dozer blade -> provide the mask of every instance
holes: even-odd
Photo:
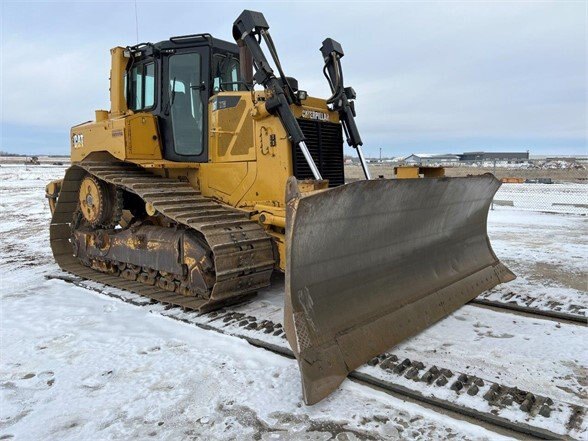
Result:
[[[287,190],[287,255],[285,317],[286,335],[300,366],[305,403],[314,404],[333,392],[351,371],[405,339],[421,331],[495,285],[515,279],[514,274],[501,264],[492,250],[487,234],[487,217],[491,200],[501,184],[493,175],[488,174],[461,178],[440,178],[362,181],[311,194],[299,194],[297,181],[291,177]]]

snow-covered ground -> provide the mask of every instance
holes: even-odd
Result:
[[[128,304],[55,281],[46,281],[24,289],[14,290],[3,298],[2,435],[14,435],[16,439],[145,439],[151,436],[167,439],[250,439],[288,432],[309,433],[318,439],[329,439],[332,432],[354,434],[358,437],[393,438],[402,432],[426,439],[442,437],[446,434],[467,438],[490,435],[477,427],[445,417],[415,405],[406,403],[382,393],[360,388],[349,382],[336,394],[317,406],[307,407],[302,404],[296,362],[253,347],[241,340],[173,321]]]
[[[588,257],[588,217],[573,215],[561,215],[549,213],[520,211],[499,207],[489,213],[488,229],[493,249],[503,262],[517,275],[517,279],[507,284],[500,285],[483,295],[486,300],[512,301],[519,304],[565,312],[570,312],[588,317],[588,295],[587,291]]]
[[[251,346],[242,340],[175,321],[154,312],[56,280],[44,280],[44,275],[57,271],[48,246],[49,211],[43,195],[46,182],[62,176],[64,167],[47,167],[1,166],[0,171],[0,286],[1,292],[0,439],[197,439],[267,439],[308,436],[312,439],[447,439],[496,439],[500,436],[481,427],[348,381],[335,394],[312,408],[303,405],[296,362]],[[587,407],[588,335],[585,328],[530,319],[468,306],[396,348],[414,359],[438,360],[457,370],[468,367],[481,376]],[[513,211],[499,207],[489,215],[489,230],[496,254],[520,277],[507,288],[537,297],[538,303],[545,296],[586,307],[586,223],[585,217]]]

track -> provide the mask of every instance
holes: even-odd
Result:
[[[487,307],[500,310],[518,313],[531,317],[534,317],[542,319],[550,319],[555,321],[578,324],[586,326],[588,321],[587,317],[576,314],[569,313],[551,310],[541,309],[528,306],[524,306],[514,303],[508,303],[488,300],[479,297],[471,301],[470,303],[476,306]]]
[[[523,437],[532,437],[546,439],[582,439],[588,432],[586,417],[586,408],[557,400],[462,372],[454,372],[441,366],[434,366],[424,361],[399,358],[393,351],[381,355],[350,374],[351,378],[363,385],[380,389],[436,408],[440,411],[452,412],[483,423],[497,431],[509,431]],[[281,320],[281,307],[274,305],[241,305],[203,314],[177,307],[164,301],[157,303],[132,293],[111,289],[97,283],[61,274],[49,277],[61,279],[81,287],[114,297],[133,304],[148,307],[164,316],[206,329],[242,338],[254,345],[284,356],[292,357],[292,353],[286,342]]]
[[[245,212],[217,203],[203,196],[187,183],[154,175],[134,165],[112,160],[108,162],[95,162],[87,161],[70,167],[65,175],[50,226],[50,242],[55,259],[61,268],[78,276],[144,295],[153,299],[186,308],[204,311],[215,309],[221,306],[241,301],[249,295],[261,288],[268,286],[274,265],[273,246],[270,238],[256,222],[250,221]],[[70,239],[72,232],[72,221],[77,208],[80,182],[87,173],[139,196],[154,209],[178,224],[196,231],[203,236],[213,253],[216,281],[208,298],[188,296],[169,290],[106,273],[102,273],[83,265],[73,254]]]

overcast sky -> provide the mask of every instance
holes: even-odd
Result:
[[[319,48],[324,37],[336,38],[344,48],[343,68],[347,85],[353,86],[357,93],[358,123],[368,155],[376,155],[380,147],[390,156],[420,152],[461,152],[471,150],[530,150],[532,154],[587,154],[587,1],[532,2],[276,2],[137,2],[139,41],[157,42],[175,35],[208,32],[221,39],[231,40],[232,21],[246,8],[264,12],[287,75],[298,78],[300,87],[313,95],[328,97]],[[95,109],[108,109],[109,48],[136,43],[135,2],[32,2],[1,0],[1,112],[2,132],[0,150],[24,153],[69,154],[69,127],[93,118]]]

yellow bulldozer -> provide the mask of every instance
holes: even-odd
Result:
[[[285,273],[284,329],[300,367],[305,403],[314,404],[336,389],[351,370],[450,313],[489,288],[515,277],[492,252],[486,230],[489,205],[500,184],[491,174],[461,178],[371,179],[355,119],[355,90],[344,85],[341,44],[327,37],[320,48],[324,63],[323,72],[333,94],[326,99],[308,96],[294,78],[285,75],[263,14],[245,10],[233,24],[234,44],[203,34],[177,36],[155,44],[147,43],[111,49],[110,110],[97,110],[95,120],[71,128],[71,165],[62,180],[52,182],[45,188],[51,208],[50,242],[56,261],[65,271],[174,305],[204,312],[249,299],[259,290],[270,285],[272,272]],[[344,184],[344,140],[357,151],[366,180]]]

